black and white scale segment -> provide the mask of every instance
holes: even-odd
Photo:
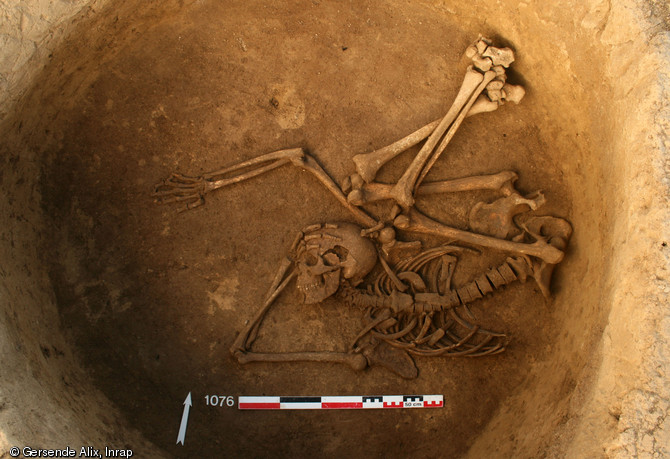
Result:
[[[240,396],[238,400],[238,408],[242,410],[321,409],[365,409],[388,408],[438,408],[443,407],[443,395],[385,395],[383,396]]]

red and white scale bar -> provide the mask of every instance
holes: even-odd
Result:
[[[322,409],[365,409],[388,408],[436,408],[443,407],[443,395],[387,395],[383,396],[318,396],[314,397],[308,396],[239,396],[238,401],[238,409],[243,410]]]

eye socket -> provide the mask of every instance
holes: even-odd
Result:
[[[318,263],[318,259],[317,256],[311,253],[307,253],[305,254],[304,255],[303,262],[308,266],[314,266]]]
[[[332,252],[328,252],[322,257],[326,266],[335,266],[339,265],[341,261],[337,254]]]
[[[340,264],[346,260],[348,256],[348,250],[341,246],[337,245],[331,249],[326,252],[323,256],[324,261],[326,265],[331,266],[336,266]]]

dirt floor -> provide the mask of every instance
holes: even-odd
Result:
[[[310,455],[372,457],[457,457],[464,454],[506,397],[515,392],[535,363],[544,360],[558,336],[552,306],[532,283],[511,286],[471,306],[478,322],[511,338],[505,354],[477,359],[416,358],[419,378],[407,381],[378,366],[358,373],[344,366],[310,363],[238,365],[228,353],[233,340],[260,305],[280,261],[299,230],[312,223],[352,220],[345,210],[312,176],[289,166],[209,195],[203,207],[179,214],[176,206],[155,204],[151,196],[154,185],[174,172],[196,175],[282,148],[305,147],[338,182],[354,171],[352,156],[389,144],[444,114],[460,85],[467,63],[461,55],[480,30],[453,17],[407,3],[390,9],[385,2],[288,2],[279,6],[257,1],[194,4],[183,10],[141,11],[143,20],[132,21],[121,13],[114,22],[127,25],[123,36],[109,37],[111,51],[81,85],[84,89],[60,107],[60,125],[50,127],[57,142],[46,153],[42,184],[44,209],[54,230],[44,246],[64,328],[93,380],[136,429],[173,457],[305,457]],[[429,178],[443,179],[515,169],[520,175],[517,187],[523,194],[543,189],[548,201],[542,213],[571,219],[571,204],[559,163],[537,152],[548,150],[528,103],[467,119]],[[296,289],[289,289],[265,320],[255,350],[345,350],[361,327],[361,313],[329,299],[318,305],[302,305]],[[348,395],[412,393],[445,395],[445,408],[427,410],[276,412],[240,412],[234,408],[205,406],[206,395]],[[441,221],[466,229],[468,211],[477,201],[493,199],[494,193],[467,193],[421,198],[417,207]],[[501,253],[464,254],[453,281],[458,285],[505,258]],[[190,391],[194,399],[185,446],[174,446],[184,400]],[[381,181],[395,181],[412,159],[409,152],[382,169]],[[78,50],[65,48],[53,58],[66,63]],[[573,389],[574,382],[567,378],[558,399]],[[563,276],[559,267],[554,286],[560,292]],[[426,247],[440,243],[436,238],[425,238]],[[382,206],[370,209],[379,215],[389,209]],[[511,82],[524,83],[513,71]]]

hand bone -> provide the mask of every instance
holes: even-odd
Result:
[[[214,190],[246,180],[264,173],[288,163],[298,161],[304,157],[304,151],[300,148],[281,150],[269,153],[235,165],[204,174],[199,177],[190,177],[179,174],[173,174],[167,179],[155,186],[153,195],[160,203],[181,202],[187,203],[183,210],[189,210],[204,204],[204,195]]]

